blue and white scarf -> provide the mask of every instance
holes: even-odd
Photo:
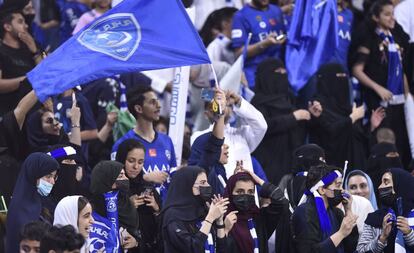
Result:
[[[205,250],[205,253],[215,253],[215,247],[212,233],[211,232],[208,234],[207,241],[206,241],[204,246]],[[197,223],[198,230],[199,229],[200,229],[202,225],[202,221],[201,221]]]
[[[386,34],[377,28],[376,32],[383,41],[386,46],[387,44],[388,56],[388,70],[387,87],[393,94],[392,99],[388,103],[393,105],[402,104],[405,102],[404,91],[404,79],[401,54],[400,54],[398,46],[395,42],[393,37],[391,33]]]
[[[73,147],[69,146],[64,147],[60,148],[51,151],[46,154],[56,159],[73,155],[76,155],[76,151]]]
[[[254,242],[254,246],[253,253],[259,253],[259,242],[255,228],[255,226],[252,218],[251,217],[248,221],[248,227],[251,235]]]
[[[307,191],[301,199],[299,205],[305,202],[306,202],[307,198],[306,195],[313,195],[319,219],[319,222],[322,233],[326,236],[330,234],[331,230],[331,226],[328,214],[324,204],[323,198],[322,197],[317,190],[318,188],[322,186],[329,185],[334,182],[337,178],[341,178],[343,176],[342,175],[338,170],[334,170],[334,171],[330,173],[325,176],[308,191]]]
[[[402,231],[398,230],[396,235],[395,244],[395,253],[408,253],[411,252],[405,249],[405,244],[404,237]],[[408,219],[408,223],[411,229],[414,229],[414,209],[409,212],[407,219]],[[392,208],[390,212],[393,213]]]

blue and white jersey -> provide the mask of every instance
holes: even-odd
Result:
[[[139,136],[133,129],[129,131],[114,144],[112,149],[111,158],[113,160],[115,160],[116,154],[118,147],[124,140],[129,139],[135,139],[144,145],[145,149],[144,173],[147,173],[155,171],[162,171],[167,172],[170,176],[176,169],[177,165],[176,161],[176,157],[174,147],[172,141],[169,136],[161,133],[156,132],[154,140],[151,143]],[[160,193],[163,200],[166,196],[166,189],[168,188],[169,180],[168,178],[167,182],[162,185],[157,187],[157,189]]]
[[[245,41],[248,39],[248,34],[252,33],[250,44],[255,44],[266,39],[269,34],[273,32],[278,35],[282,34],[286,34],[286,28],[284,22],[283,14],[280,8],[274,5],[269,5],[268,9],[264,11],[253,8],[251,5],[248,4],[239,11],[236,12],[233,18],[232,37],[232,48],[238,48],[244,46]],[[276,45],[268,48],[260,54],[253,57],[247,58],[244,67],[244,71],[249,84],[250,88],[254,87],[255,70],[260,62],[269,57],[275,57],[282,58],[282,46]]]
[[[77,1],[68,1],[64,0],[66,1],[57,1],[58,5],[59,5],[61,18],[60,27],[61,43],[63,43],[72,36],[72,33],[80,17],[85,13],[91,10],[90,9],[90,8],[86,5]]]
[[[339,63],[343,65],[346,70],[348,70],[348,62],[347,64],[348,53],[351,41],[351,34],[353,19],[353,13],[348,9],[344,9],[340,12],[338,12],[338,47],[335,52],[334,60]]]

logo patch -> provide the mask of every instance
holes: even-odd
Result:
[[[171,160],[171,152],[169,150],[165,150],[165,154],[168,160]]]
[[[156,149],[149,149],[149,156],[152,157],[156,157],[157,156],[157,152]]]
[[[77,39],[79,43],[93,51],[105,54],[119,60],[126,61],[135,53],[139,45],[141,38],[141,28],[135,17],[129,13],[116,13],[108,16],[100,20],[82,32],[80,36]]]
[[[261,21],[259,24],[259,26],[263,29],[267,27],[265,26],[267,26],[265,22]]]

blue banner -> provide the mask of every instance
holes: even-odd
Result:
[[[119,253],[121,249],[118,237],[118,230],[116,230],[113,224],[108,219],[101,216],[95,212],[93,212],[94,223],[91,228],[91,231],[89,235],[88,242],[89,247],[88,252],[91,253],[105,252],[108,253]]]
[[[97,79],[127,72],[150,70],[209,63],[210,61],[204,46],[199,37],[180,0],[125,0],[90,24],[67,41],[32,70],[27,76],[33,87],[38,98],[42,102],[52,95],[59,94],[66,90],[89,82]]]

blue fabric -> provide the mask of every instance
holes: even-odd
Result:
[[[155,138],[151,143],[137,135],[133,129],[129,131],[122,137],[113,145],[112,152],[111,156],[114,158],[118,149],[118,147],[124,140],[129,139],[136,139],[144,145],[145,151],[144,172],[147,173],[154,171],[163,171],[167,172],[171,175],[173,172],[170,170],[177,167],[176,158],[174,147],[172,141],[169,136],[161,133],[156,132]],[[165,200],[166,195],[169,183],[169,180],[162,185],[156,187],[160,194],[162,200]]]
[[[288,78],[295,92],[297,92],[306,84],[308,80],[318,69],[321,65],[328,62],[333,56],[338,45],[338,33],[337,10],[336,1],[332,0],[298,0],[295,5],[292,21],[288,34],[288,41],[286,53],[286,65],[288,72]]]
[[[171,1],[157,0],[125,0],[86,27],[67,41],[32,70],[27,75],[40,101],[44,102],[50,96],[59,94],[68,89],[100,78],[128,72],[168,68],[180,66],[210,63],[206,50],[184,8],[180,0]]]
[[[57,1],[59,7],[61,19],[60,26],[60,39],[62,44],[71,37],[72,37],[72,33],[81,16],[87,12],[91,9],[86,5],[77,1],[64,0],[62,1]]]
[[[334,57],[334,61],[338,63],[342,64],[349,74],[348,65],[348,53],[351,41],[351,32],[353,20],[353,12],[348,9],[343,9],[342,11],[338,13],[338,46],[335,51]]]
[[[208,238],[205,242],[204,246],[205,252],[206,253],[214,253],[215,251],[215,246],[213,242],[213,244],[209,244]],[[202,226],[202,222],[204,221],[198,221],[196,225],[199,230]],[[208,235],[208,237],[212,237],[212,235],[210,231]]]
[[[274,32],[278,34],[286,34],[286,30],[283,19],[283,15],[281,9],[274,5],[269,5],[268,10],[262,11],[254,8],[248,4],[239,11],[236,12],[233,18],[232,37],[232,47],[237,48],[242,47],[247,39],[249,33],[252,33],[252,37],[249,45],[255,44],[266,39],[269,33]],[[282,54],[282,46],[273,46],[268,48],[263,52],[256,56],[248,58],[245,62],[244,67],[244,71],[250,88],[254,88],[255,76],[255,72],[257,67],[260,62],[269,57],[276,57],[281,58]]]
[[[377,31],[378,35],[385,41],[389,42],[388,51],[388,69],[387,88],[395,95],[400,95],[404,93],[403,82],[403,72],[401,58],[399,51],[395,48],[391,48],[396,46],[395,42],[392,35],[386,35],[382,32]]]
[[[92,215],[95,221],[91,227],[91,229],[88,240],[90,245],[89,248],[89,252],[93,253],[102,252],[108,252],[113,253],[118,252],[122,252],[118,236],[118,230],[116,230],[113,224],[108,219],[101,216],[94,211],[93,210]]]

